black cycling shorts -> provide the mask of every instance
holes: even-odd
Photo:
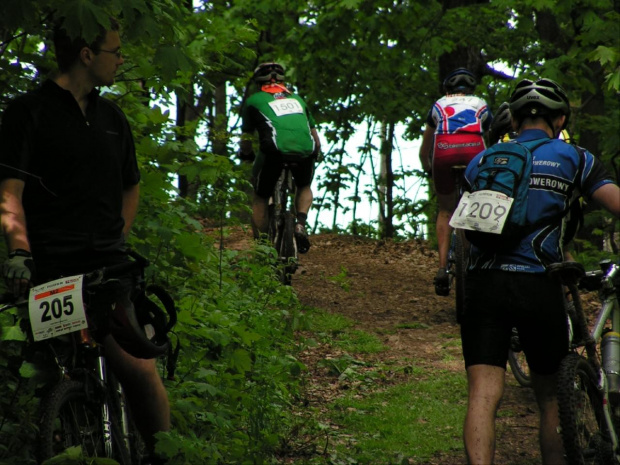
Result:
[[[563,303],[563,291],[561,285],[542,273],[520,273],[518,272],[490,271],[468,272],[466,283],[465,308],[461,328],[461,336],[465,366],[483,364],[506,368],[512,328],[517,327],[519,339],[531,371],[541,375],[550,375],[558,370],[560,362],[568,354],[568,325]]]
[[[281,173],[283,165],[280,157],[270,156],[266,156],[263,164],[254,175],[254,189],[256,194],[260,197],[266,199],[270,197]],[[309,186],[313,180],[314,174],[315,161],[313,157],[301,158],[290,166],[291,171],[295,185],[299,188]]]

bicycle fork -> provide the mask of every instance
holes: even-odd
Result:
[[[104,444],[105,456],[111,458],[113,457],[112,434],[112,422],[109,403],[107,399],[101,404],[103,440]],[[97,373],[102,389],[106,388],[108,379],[107,374],[107,368],[105,358],[100,354],[97,358]]]

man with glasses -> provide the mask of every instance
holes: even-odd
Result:
[[[138,207],[140,178],[131,131],[126,117],[118,106],[99,95],[97,87],[114,85],[116,72],[123,63],[118,21],[111,19],[109,28],[101,28],[98,36],[92,43],[71,36],[59,25],[54,31],[54,45],[59,72],[39,88],[15,99],[4,111],[0,131],[0,219],[9,254],[2,271],[14,295],[25,295],[33,284],[45,282],[64,276],[76,275],[128,260],[124,251],[124,238],[128,235]],[[153,359],[136,358],[127,352],[108,334],[103,340],[111,366],[125,389],[138,426],[148,447],[153,450],[155,441],[153,434],[170,428],[168,396]],[[127,296],[132,288],[130,276],[122,291]],[[112,313],[110,304],[105,314]],[[160,463],[155,459],[148,463]]]

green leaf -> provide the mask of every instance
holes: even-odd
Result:
[[[109,14],[102,8],[87,0],[70,0],[66,2],[59,2],[58,11],[58,15],[65,17],[63,25],[71,37],[82,36],[88,43],[92,42],[98,35],[101,27],[110,27]]]
[[[35,365],[32,364],[27,362],[23,362],[20,368],[19,372],[22,377],[28,379],[33,377],[37,374],[38,370],[37,370]]]
[[[8,340],[19,341],[25,341],[27,337],[25,333],[21,329],[19,326],[11,326],[9,327],[2,328],[1,340],[8,341]]]
[[[595,61],[599,61],[602,65],[611,64],[616,64],[619,58],[619,54],[618,51],[612,48],[600,45],[594,50],[591,55],[591,60]]]
[[[190,59],[185,55],[181,49],[173,46],[162,46],[157,49],[153,58],[153,62],[159,64],[162,74],[162,78],[166,80],[171,80],[178,76],[178,72],[188,72],[193,68]]]
[[[231,358],[232,366],[240,372],[246,372],[250,370],[252,366],[252,362],[251,357],[248,351],[239,348],[234,351]]]

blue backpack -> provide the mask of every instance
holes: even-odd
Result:
[[[485,151],[478,163],[478,173],[471,183],[470,192],[485,190],[500,192],[514,199],[501,233],[497,234],[465,229],[466,238],[481,250],[499,252],[513,248],[526,236],[547,223],[552,224],[557,218],[547,219],[531,224],[527,224],[526,219],[527,206],[532,165],[532,151],[551,140],[547,138],[522,143],[514,141],[496,144]]]

